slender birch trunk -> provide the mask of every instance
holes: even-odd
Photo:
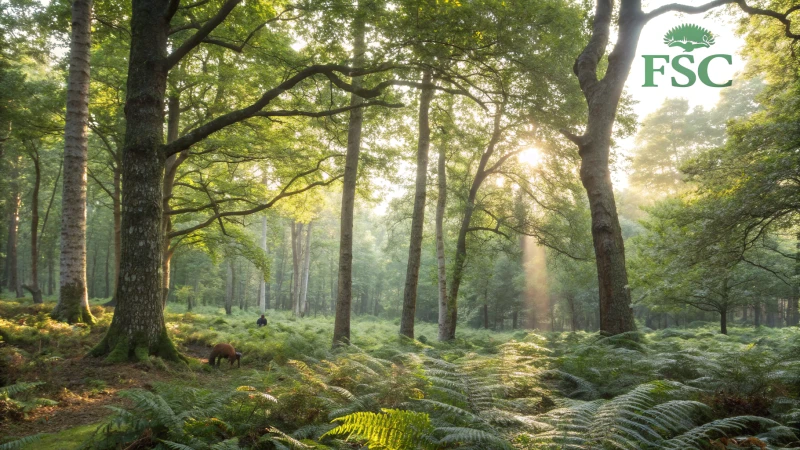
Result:
[[[54,319],[72,323],[79,322],[94,323],[94,318],[89,309],[86,281],[86,189],[88,150],[89,91],[90,75],[91,20],[92,0],[74,0],[72,4],[72,26],[69,65],[64,142],[64,177],[62,199],[60,273],[60,286],[58,303],[51,314]]]

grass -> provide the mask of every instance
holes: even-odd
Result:
[[[100,423],[93,423],[70,428],[56,433],[50,434],[35,442],[22,447],[23,450],[56,450],[73,449],[78,448],[92,437]]]

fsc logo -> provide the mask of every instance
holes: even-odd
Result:
[[[686,87],[693,86],[698,78],[706,86],[718,88],[732,86],[732,80],[715,82],[709,72],[709,67],[714,60],[719,59],[726,61],[729,66],[733,63],[731,54],[712,54],[701,59],[697,58],[699,63],[695,72],[695,55],[689,53],[697,49],[710,48],[715,42],[715,37],[710,31],[693,24],[683,24],[668,31],[664,37],[664,43],[669,47],[681,48],[684,52],[671,59],[670,55],[642,55],[645,62],[645,82],[642,87],[658,87],[656,78],[656,74],[666,75],[667,64],[671,64],[672,70],[681,76],[671,76],[671,85],[675,87]],[[714,73],[716,79],[722,78],[719,73]]]

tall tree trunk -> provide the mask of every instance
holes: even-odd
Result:
[[[302,276],[300,294],[301,316],[307,314],[308,310],[308,286],[310,267],[310,244],[312,229],[312,222],[309,222],[306,231],[306,237],[304,253],[304,260],[302,270]]]
[[[447,301],[447,282],[443,224],[447,198],[446,160],[445,149],[445,145],[441,144],[438,154],[437,173],[437,181],[438,193],[435,222],[435,232],[437,263],[438,293],[438,336],[439,340],[446,340],[445,328],[448,302]],[[486,312],[485,318],[485,327],[488,328],[488,312]]]
[[[31,151],[31,157],[34,167],[34,183],[31,200],[31,253],[31,284],[23,286],[31,293],[34,305],[43,303],[42,294],[39,284],[38,270],[39,254],[38,246],[39,230],[39,197],[41,182],[41,169],[40,160],[37,149],[33,148]]]
[[[109,298],[111,294],[110,264],[110,255],[112,250],[113,242],[113,228],[109,234],[106,251],[105,272],[104,276],[105,280],[105,288],[104,297]]]
[[[355,196],[363,119],[363,108],[357,108],[350,111],[341,207],[338,287],[333,339],[333,346],[349,345],[350,339],[350,324],[352,297],[352,267],[353,221]],[[359,2],[357,7],[356,16],[352,24],[353,40],[353,67],[364,67],[366,49],[364,8],[363,3]],[[362,104],[364,99],[352,92],[350,106],[356,106]],[[353,77],[352,82],[353,87],[360,88],[362,84],[361,77]]]
[[[283,238],[281,242],[281,248],[279,254],[281,263],[276,274],[276,291],[275,298],[276,296],[275,309],[279,309],[283,307],[283,298],[282,287],[285,276],[286,259],[287,253],[286,245],[285,226],[283,232]]]
[[[446,306],[445,321],[439,325],[439,339],[444,341],[455,339],[455,334],[457,322],[457,301],[460,285],[463,278],[467,254],[466,240],[475,206],[478,191],[488,175],[487,168],[488,162],[494,153],[496,146],[500,139],[502,134],[501,120],[504,113],[504,105],[500,104],[495,112],[492,135],[486,149],[480,159],[477,171],[469,192],[459,231],[454,262],[452,280]]]
[[[262,273],[259,276],[259,295],[258,299],[260,312],[264,313],[269,306],[268,302],[269,294],[269,286]],[[260,248],[267,254],[267,219],[265,214],[262,218],[261,229]]]
[[[580,177],[589,199],[592,223],[592,232],[599,283],[600,328],[603,333],[614,335],[636,329],[631,306],[631,298],[625,264],[624,246],[610,177],[609,158],[612,131],[621,94],[635,56],[637,44],[643,27],[647,20],[642,12],[640,0],[623,0],[619,9],[618,36],[615,45],[608,58],[608,66],[602,79],[598,80],[597,73],[598,64],[608,44],[612,17],[613,2],[609,0],[597,0],[592,37],[574,65],[574,69],[587,102],[589,110],[586,132],[580,137],[564,132],[578,147],[581,160]]]
[[[302,232],[304,225],[298,222],[293,222],[291,231],[292,249],[292,265],[293,269],[292,280],[292,313],[296,316],[300,316],[300,304],[302,277]]]
[[[114,285],[111,300],[103,305],[106,306],[116,306],[117,302],[117,292],[119,284],[119,278],[121,255],[121,200],[122,196],[121,175],[121,162],[117,161],[113,166],[113,183],[112,202],[114,246]]]
[[[122,202],[122,241],[118,296],[118,302],[108,333],[92,352],[95,356],[108,355],[108,360],[117,361],[133,359],[144,360],[151,354],[170,360],[184,359],[177,351],[166,330],[162,304],[162,279],[161,272],[163,241],[162,224],[163,181],[165,161],[163,145],[164,100],[168,68],[166,62],[167,38],[169,31],[169,0],[133,0],[131,21],[131,44],[125,109],[126,129],[122,166],[123,195]]]
[[[88,139],[90,64],[91,15],[92,0],[74,0],[72,4],[72,22],[64,142],[64,177],[62,199],[60,273],[60,286],[58,303],[51,314],[54,319],[72,323],[79,322],[94,323],[94,318],[89,309],[86,281],[86,186],[88,151]]]
[[[97,286],[96,275],[97,263],[97,259],[99,252],[99,239],[95,243],[94,248],[92,254],[91,275],[88,279],[88,294],[90,298],[97,298],[97,292],[96,294]]]
[[[9,186],[11,192],[9,204],[8,229],[7,238],[6,275],[7,286],[10,291],[14,293],[17,298],[21,298],[24,296],[18,270],[18,236],[20,216],[19,217],[21,198],[19,183],[19,170],[18,172],[19,161],[14,161],[11,168]]]
[[[414,339],[414,325],[422,246],[427,184],[428,158],[430,143],[430,135],[429,112],[433,94],[433,88],[423,88],[420,93],[418,142],[415,192],[407,266],[406,279],[400,327],[400,334]],[[423,73],[422,81],[423,85],[431,83],[431,71],[426,69]]]
[[[233,264],[233,260],[228,260],[227,265],[226,290],[225,303],[224,308],[227,316],[232,314],[232,309],[235,292],[235,276]]]

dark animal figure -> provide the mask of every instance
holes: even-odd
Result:
[[[240,359],[242,355],[240,352],[236,352],[233,346],[221,343],[214,346],[208,360],[209,364],[218,368],[222,358],[227,358],[230,362],[230,366],[232,367],[235,361],[240,368]]]

